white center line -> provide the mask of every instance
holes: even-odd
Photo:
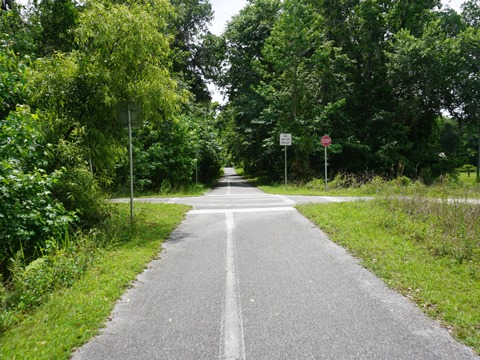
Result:
[[[221,343],[220,359],[230,360],[245,359],[245,349],[240,294],[238,279],[236,272],[235,241],[235,227],[234,216],[232,212],[226,212],[227,241],[226,246],[226,282],[225,305],[223,318],[222,331],[223,340]]]
[[[227,195],[231,195],[231,190],[230,181],[228,181],[227,186]]]

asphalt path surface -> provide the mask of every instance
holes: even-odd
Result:
[[[446,330],[428,318],[407,299],[386,287],[380,280],[362,267],[345,250],[331,242],[324,233],[294,209],[295,203],[351,201],[355,198],[301,197],[268,195],[253,187],[227,168],[219,185],[202,198],[144,199],[140,201],[183,203],[192,205],[193,209],[164,245],[160,259],[153,261],[117,304],[111,318],[102,333],[76,352],[72,359],[357,359],[480,359],[471,350],[455,341]]]

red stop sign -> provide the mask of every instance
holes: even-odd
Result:
[[[331,142],[331,138],[327,135],[324,135],[321,139],[321,145],[325,147],[326,147],[330,146],[332,141]]]

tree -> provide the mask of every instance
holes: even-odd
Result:
[[[269,143],[278,150],[278,135],[283,132],[292,133],[294,138],[294,146],[292,146],[291,171],[292,176],[303,180],[320,172],[321,147],[319,139],[324,134],[342,126],[337,122],[343,118],[339,114],[345,102],[347,84],[342,72],[350,65],[348,59],[325,38],[323,17],[309,1],[288,1],[283,3],[283,9],[263,50],[265,58],[270,64],[271,71],[265,72],[264,85],[258,88],[270,105],[263,113],[264,118],[275,124],[268,138]]]
[[[2,9],[0,12],[0,49],[4,52],[12,51],[13,53],[22,58],[31,57],[35,44],[28,23],[21,14],[23,8],[14,1],[10,1],[2,2]]]
[[[280,2],[276,0],[257,0],[251,2],[229,23],[223,36],[225,49],[225,60],[223,72],[219,82],[226,92],[229,98],[229,107],[225,110],[223,119],[231,126],[227,126],[236,134],[229,137],[234,141],[230,145],[230,150],[233,154],[233,161],[242,162],[248,171],[263,170],[265,166],[258,166],[260,160],[263,164],[272,160],[261,150],[264,139],[268,137],[272,125],[263,121],[260,115],[268,105],[256,89],[261,83],[263,76],[259,66],[269,70],[269,66],[262,52],[266,40],[270,35],[280,9]]]
[[[223,164],[223,160],[215,126],[214,109],[196,105],[191,103],[186,111],[175,118],[165,119],[160,123],[147,122],[141,128],[133,130],[134,146],[135,188],[140,191],[167,192],[187,187],[195,181],[197,175],[199,183],[210,184],[218,179]],[[127,159],[123,158],[118,166],[115,184],[118,187],[126,187],[129,182],[129,168]],[[196,171],[196,165],[198,165],[198,175]]]
[[[206,55],[210,50],[214,36],[208,32],[208,24],[211,20],[213,16],[211,5],[208,0],[173,0],[171,2],[175,9],[176,15],[173,19],[173,32],[175,35],[172,44],[172,49],[174,53],[173,70],[180,75],[181,79],[185,81],[197,101],[210,103],[211,97],[206,85],[206,80],[210,78],[211,59]]]
[[[29,21],[36,46],[36,56],[41,57],[50,56],[57,52],[68,52],[74,49],[75,45],[74,40],[74,32],[78,24],[79,13],[82,7],[79,2],[68,0],[44,0],[38,1],[36,0],[32,2],[31,12],[29,16]]]
[[[463,32],[459,38],[460,44],[460,52],[463,54],[459,77],[459,83],[456,89],[460,92],[459,96],[462,101],[459,107],[462,115],[467,125],[467,130],[477,131],[478,135],[478,152],[477,175],[477,181],[480,181],[480,108],[478,101],[480,94],[480,42],[480,28],[476,28],[470,27]]]
[[[5,274],[8,259],[20,251],[23,257],[30,260],[39,253],[49,239],[61,236],[77,221],[74,211],[67,211],[63,203],[51,195],[55,187],[67,169],[62,168],[52,172],[47,172],[48,165],[52,159],[52,147],[47,144],[42,132],[41,119],[37,114],[31,114],[28,108],[18,109],[0,121],[0,270],[0,274]]]
[[[169,117],[179,110],[180,103],[185,99],[185,95],[171,76],[170,57],[170,40],[167,30],[167,22],[172,10],[166,1],[160,0],[153,3],[145,3],[106,5],[99,3],[91,3],[81,15],[76,33],[78,49],[68,54],[57,53],[50,58],[37,60],[34,75],[35,96],[33,98],[35,106],[53,113],[59,119],[57,128],[58,140],[66,139],[77,129],[85,129],[85,141],[83,145],[99,175],[105,172],[106,177],[111,176],[116,159],[117,148],[123,132],[116,119],[115,109],[118,102],[123,100],[133,101],[142,106],[144,120],[157,122]]]
[[[480,110],[478,103],[480,84],[479,72],[480,72],[479,48],[480,10],[480,1],[476,0],[466,0],[462,7],[462,15],[465,22],[469,27],[462,35],[460,39],[461,43],[461,47],[467,55],[465,59],[467,63],[466,69],[463,73],[463,78],[465,82],[465,104],[465,114],[473,128],[476,127],[478,134],[478,151],[477,174],[477,182],[480,182]]]
[[[26,85],[27,81],[26,74],[26,68],[28,67],[29,59],[18,57],[13,51],[6,47],[6,49],[0,53],[0,120],[2,120],[8,116],[8,114],[16,109],[17,105],[25,102],[28,94]]]
[[[319,155],[318,137],[329,131],[335,140],[334,153],[329,163],[336,171],[357,172],[370,170],[388,176],[399,175],[394,169],[401,168],[409,176],[417,177],[428,173],[430,178],[441,175],[431,169],[446,170],[435,165],[439,141],[434,140],[442,123],[436,120],[446,106],[446,90],[453,79],[454,39],[465,27],[458,15],[450,10],[441,11],[439,0],[405,1],[375,0],[303,1],[285,1],[277,5],[273,17],[268,10],[269,1],[253,1],[231,22],[224,35],[226,46],[226,70],[222,80],[230,99],[224,118],[234,122],[237,133],[236,152],[248,171],[261,172],[280,161],[276,144],[279,131],[293,132],[294,138],[292,169],[299,177],[308,177],[316,172]],[[259,21],[267,18],[271,21]]]

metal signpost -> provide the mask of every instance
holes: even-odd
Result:
[[[196,156],[195,160],[196,170],[195,174],[196,176],[196,184],[198,184],[198,166],[199,150],[197,146],[196,151]]]
[[[139,115],[141,111],[140,107],[132,102],[119,102],[117,106],[117,117],[120,124],[128,126],[129,142],[129,152],[130,174],[130,215],[131,225],[133,225],[134,212],[133,207],[133,197],[134,193],[133,182],[133,157],[132,134],[132,127],[142,125],[139,121]]]
[[[329,190],[327,185],[328,183],[327,174],[327,147],[331,145],[331,139],[328,135],[324,135],[321,139],[321,145],[324,146],[325,152],[325,191]]]
[[[280,134],[280,145],[283,146],[284,146],[285,158],[285,186],[287,186],[287,146],[291,146],[292,144],[292,139],[291,134],[287,134],[284,133]]]

